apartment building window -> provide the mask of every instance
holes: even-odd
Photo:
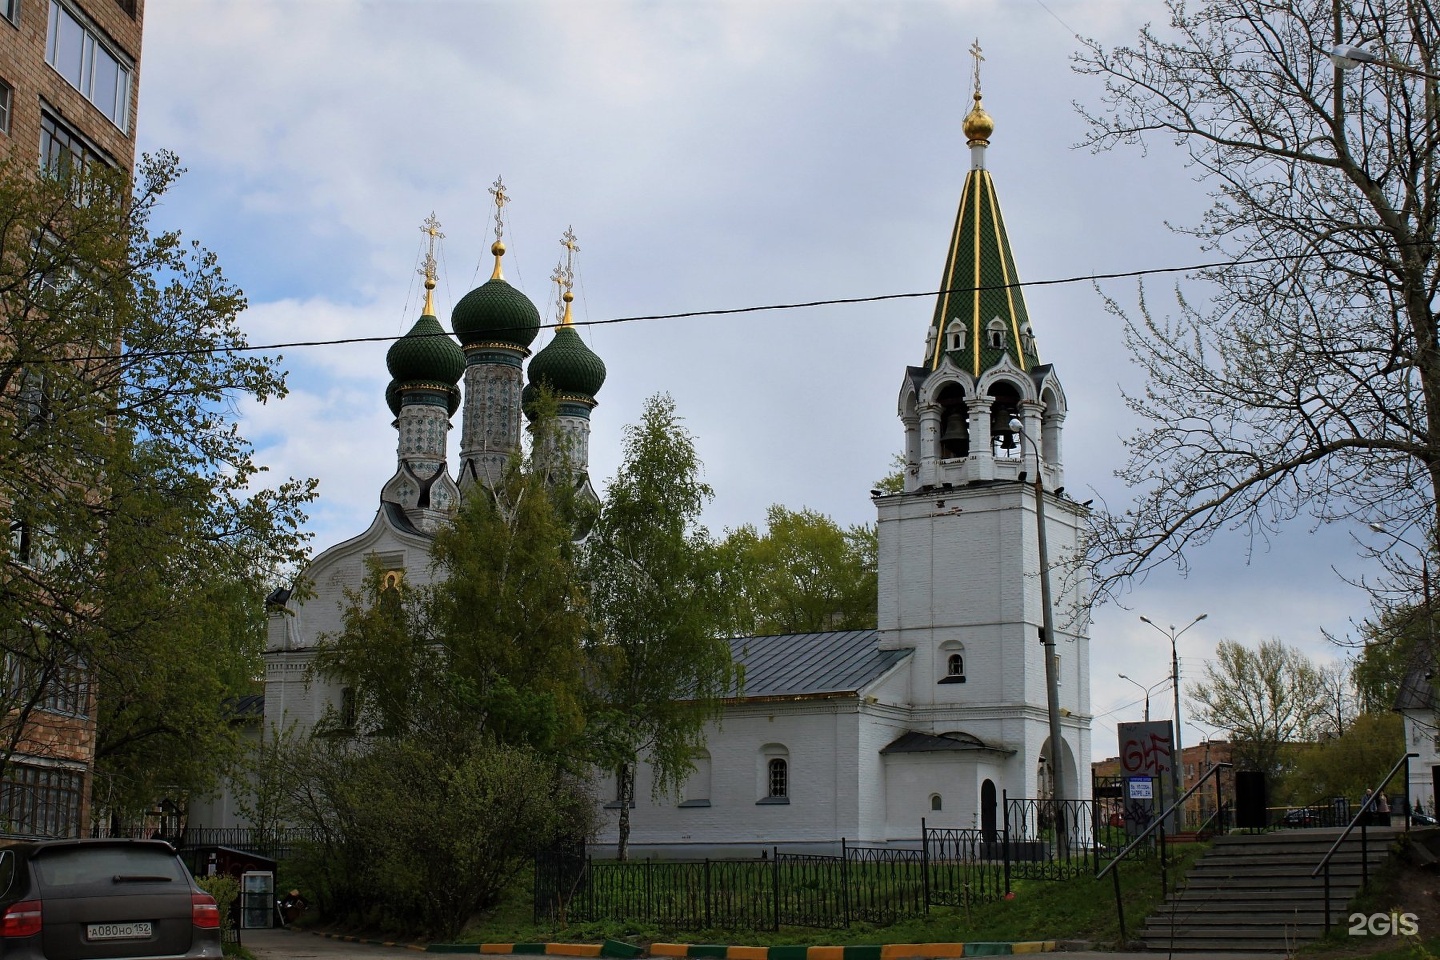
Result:
[[[14,25],[18,27],[19,19],[19,8],[20,0],[0,0],[0,15]]]
[[[66,767],[31,764],[14,759],[7,765],[4,780],[0,785],[0,831],[13,836],[61,838],[78,836],[81,793],[84,781],[83,771]]]
[[[0,80],[0,133],[6,134],[10,132],[13,103],[13,89],[6,81]]]
[[[41,710],[52,713],[83,717],[87,715],[89,686],[85,669],[78,663],[57,664],[48,681],[36,706]]]
[[[79,659],[67,659],[63,661],[38,662],[17,652],[5,655],[5,697],[11,701],[10,706],[17,707],[33,699],[33,709],[49,713],[79,717],[87,717],[90,688],[87,669]]]
[[[78,90],[123,132],[128,132],[129,106],[132,70],[128,61],[109,47],[94,28],[58,0],[50,0],[46,53],[46,62]]]
[[[114,167],[113,161],[76,131],[47,111],[41,109],[40,168],[46,174],[57,179],[65,179],[74,176],[81,176],[96,163]]]

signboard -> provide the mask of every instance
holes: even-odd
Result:
[[[1119,755],[1122,773],[1131,778],[1139,776],[1156,777],[1168,774],[1171,768],[1173,751],[1173,739],[1170,721],[1150,721],[1146,722],[1130,722],[1118,724]]]
[[[1130,799],[1153,799],[1152,779],[1148,777],[1131,777],[1128,782]]]

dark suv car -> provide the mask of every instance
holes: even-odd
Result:
[[[0,850],[0,957],[28,960],[120,960],[124,958],[221,958],[220,917],[215,900],[199,888],[168,842],[144,840],[59,840],[21,843]]]

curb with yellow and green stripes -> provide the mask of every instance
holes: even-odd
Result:
[[[770,947],[653,943],[647,952],[650,957],[693,958],[700,960],[918,960],[923,957],[949,960],[953,958],[1014,955],[1056,951],[1058,944],[1052,941],[940,943],[834,946],[774,946]],[[549,943],[429,944],[427,952],[535,955],[583,957],[634,958],[646,953],[645,949],[619,941],[607,940],[604,944]]]

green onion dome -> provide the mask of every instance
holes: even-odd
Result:
[[[566,303],[565,317],[550,343],[538,352],[529,363],[529,378],[532,385],[545,384],[559,396],[576,396],[593,399],[605,381],[606,367],[602,360],[584,344],[571,322],[570,306],[571,294],[567,291],[564,296]]]
[[[415,384],[392,380],[386,390],[386,402],[393,414],[398,417],[402,403],[402,396],[407,387],[416,393],[417,389],[425,391],[432,397],[443,393],[448,415],[453,416],[460,406],[462,395],[458,386],[451,385],[447,387],[438,383]]]
[[[497,242],[491,248],[497,259],[491,280],[464,295],[452,311],[452,327],[461,344],[498,343],[522,349],[527,348],[538,334],[541,323],[538,309],[528,297],[505,281],[501,274],[500,260],[504,252],[504,244]]]
[[[454,386],[462,376],[465,366],[465,354],[451,337],[447,335],[434,315],[427,311],[406,334],[391,345],[386,357],[388,371],[398,384],[432,384]]]

